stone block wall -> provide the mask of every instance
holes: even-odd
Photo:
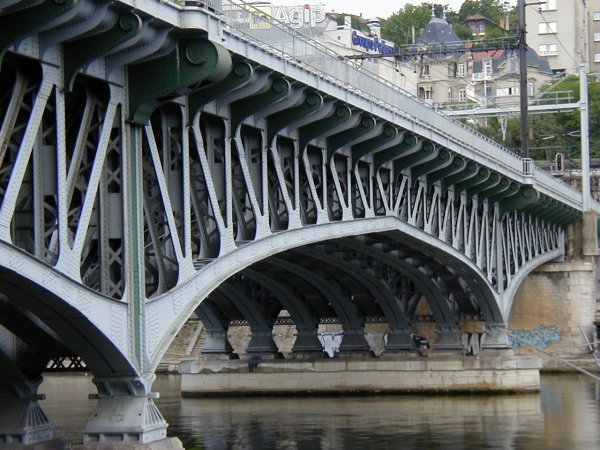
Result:
[[[534,346],[559,358],[571,360],[587,360],[591,358],[582,330],[589,339],[593,340],[596,305],[596,279],[595,264],[589,261],[573,261],[562,263],[553,263],[542,266],[529,275],[518,290],[509,318],[509,329],[514,336],[513,340],[516,352],[520,354],[534,353],[541,354]],[[545,368],[550,369],[560,366],[548,356],[540,355],[543,359]]]

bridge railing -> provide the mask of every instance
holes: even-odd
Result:
[[[226,25],[226,32],[290,63],[298,66],[369,101],[436,132],[440,136],[465,148],[476,152],[490,167],[499,166],[518,176],[524,176],[522,159],[514,152],[463,123],[447,115],[408,91],[399,87],[382,77],[356,66],[354,62],[337,53],[323,44],[277,20],[266,12],[242,0],[212,0],[208,2],[187,0],[186,6],[202,7],[222,17]],[[559,182],[548,174],[548,180],[553,185],[562,185],[551,190],[556,196],[570,202],[580,203],[580,193],[567,184]],[[543,172],[535,167],[535,173],[539,175]]]

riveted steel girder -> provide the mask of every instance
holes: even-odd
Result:
[[[300,127],[298,131],[299,139],[299,147],[301,151],[305,150],[310,141],[324,135],[329,131],[335,129],[349,120],[352,115],[352,110],[347,106],[343,104],[338,104],[335,107],[331,115],[307,125]]]
[[[291,89],[291,85],[290,81],[282,77],[273,78],[270,86],[266,91],[232,102],[230,106],[231,120],[231,129],[233,134],[241,124],[243,120],[263,109],[280,101],[288,96]]]
[[[441,184],[443,192],[447,191],[451,186],[455,186],[456,184],[468,179],[475,177],[480,170],[480,166],[473,162],[468,161],[463,169],[453,174],[442,179]]]
[[[326,147],[328,161],[332,158],[336,151],[340,149],[344,146],[357,140],[364,136],[375,128],[376,124],[376,120],[374,117],[364,114],[361,118],[357,126],[337,133],[328,137]]]
[[[447,150],[443,148],[438,148],[437,154],[435,158],[415,165],[411,167],[411,177],[413,181],[413,184],[417,183],[419,178],[424,175],[428,174],[436,170],[447,167],[451,164],[453,158],[451,153]]]
[[[413,153],[419,150],[423,143],[422,139],[411,133],[404,133],[402,142],[391,147],[380,151],[375,154],[373,158],[374,164],[374,169],[377,170],[383,165],[400,157],[405,154]]]
[[[266,124],[266,142],[268,146],[270,146],[274,138],[282,129],[307,116],[318,110],[323,104],[323,97],[318,93],[314,91],[309,91],[305,93],[303,101],[299,104],[290,108],[272,114],[267,117]]]
[[[505,189],[501,191],[495,193],[488,197],[488,203],[494,204],[502,199],[507,198],[517,193],[520,188],[520,184],[514,181],[510,181],[509,186]]]
[[[460,182],[454,183],[454,190],[456,196],[468,188],[472,188],[481,184],[488,180],[491,174],[491,173],[488,169],[484,167],[480,167],[476,174],[472,177],[470,177]]]
[[[395,139],[399,132],[397,128],[388,124],[385,124],[381,133],[377,136],[352,146],[351,149],[353,166],[357,164],[359,159],[371,153],[377,149]]]
[[[0,29],[3,31],[0,34],[0,64],[5,53],[9,46],[22,40],[27,37],[41,32],[45,30],[47,26],[53,22],[59,17],[68,13],[74,8],[77,0],[47,0],[42,2],[33,2],[29,3],[21,2],[0,12]]]
[[[512,211],[519,210],[536,203],[540,198],[540,193],[532,187],[526,186],[522,186],[517,193],[500,201],[500,215],[501,217]]]
[[[244,85],[250,81],[254,72],[253,66],[247,62],[238,60],[233,62],[233,66],[231,71],[227,77],[221,81],[217,83],[199,88],[198,90],[188,96],[188,119],[191,124],[194,118],[201,110],[205,105],[218,98]]]
[[[178,40],[173,50],[164,56],[130,66],[128,73],[129,103],[129,115],[132,122],[146,126],[153,111],[161,104],[179,95],[193,91],[199,87],[200,83],[207,82],[215,83],[223,80],[230,73],[232,65],[231,54],[221,46],[204,39],[182,39]]]
[[[452,159],[451,163],[435,170],[431,172],[426,174],[427,180],[427,189],[430,190],[434,183],[440,180],[460,172],[466,167],[467,161],[463,158],[456,155],[452,155]]]
[[[482,201],[492,196],[500,194],[508,190],[510,186],[511,182],[508,178],[501,176],[497,184],[492,186],[488,187],[484,190],[477,192],[478,198],[481,202]]]
[[[77,73],[89,63],[107,54],[116,47],[135,36],[140,32],[142,25],[142,21],[140,17],[134,13],[130,12],[124,12],[119,16],[114,24],[111,28],[95,33],[89,34],[82,38],[77,40],[67,42],[63,44],[63,70],[65,82],[65,87],[68,91],[72,90],[74,81]]]
[[[406,153],[398,158],[394,159],[393,164],[394,170],[396,175],[405,169],[409,169],[413,166],[426,160],[430,160],[434,158],[436,154],[436,148],[435,144],[428,142],[424,142],[422,146],[417,151]]]

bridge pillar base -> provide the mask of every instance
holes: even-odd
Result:
[[[306,331],[299,329],[296,339],[292,348],[293,353],[313,353],[321,354],[324,352],[323,347],[319,339],[318,335],[318,331],[316,328],[312,330]]]
[[[0,435],[0,448],[5,444],[14,444],[20,447],[51,440],[53,436],[53,426],[37,401],[45,399],[45,395],[36,393],[44,378],[40,377],[34,381],[24,380],[15,383],[7,389],[0,389]]]
[[[202,350],[202,354],[233,354],[233,349],[230,343],[227,338],[227,332],[223,330],[215,330],[206,328],[205,340],[203,344]]]
[[[433,344],[433,348],[437,350],[461,350],[463,346],[462,347],[461,339],[462,333],[458,328],[445,326],[440,326],[438,329],[436,342]]]
[[[88,444],[108,442],[112,443],[140,443],[144,444],[165,439],[168,425],[154,403],[153,399],[158,397],[158,393],[150,393],[150,387],[154,377],[149,381],[138,377],[113,377],[109,378],[96,378],[92,380],[98,389],[98,394],[92,394],[89,398],[96,398],[98,402],[95,411],[84,427],[83,434],[83,444]]]
[[[508,334],[504,325],[485,325],[485,338],[482,345],[482,349],[511,349],[512,347]]]
[[[359,332],[355,332],[344,330],[342,339],[341,343],[339,347],[339,352],[370,352],[370,347],[368,343],[362,330]]]
[[[414,350],[415,346],[411,335],[409,331],[405,332],[395,333],[388,333],[386,342],[385,347],[385,352],[402,351],[410,351]]]

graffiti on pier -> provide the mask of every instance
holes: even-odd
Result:
[[[523,331],[512,331],[510,337],[511,342],[514,348],[521,348],[531,346],[541,349],[544,349],[553,344],[557,343],[561,338],[556,326],[551,326],[547,327],[540,327],[536,329]]]

